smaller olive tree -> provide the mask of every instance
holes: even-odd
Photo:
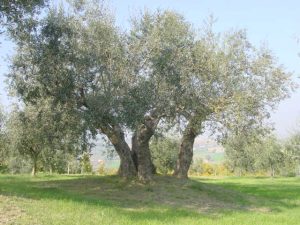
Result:
[[[286,159],[286,155],[285,155],[283,150],[283,146],[280,145],[278,141],[275,137],[267,137],[259,147],[258,145],[258,151],[255,158],[256,164],[257,169],[262,169],[269,172],[272,177],[279,174],[280,170],[284,167],[284,163]]]
[[[40,162],[41,167],[53,169],[57,157],[61,157],[67,153],[72,153],[76,155],[79,151],[76,151],[76,148],[81,142],[80,136],[82,132],[77,125],[73,122],[74,118],[68,114],[63,113],[64,110],[58,103],[54,109],[52,102],[52,99],[44,99],[43,101],[39,101],[34,103],[25,105],[21,107],[15,107],[12,111],[8,119],[7,126],[7,132],[10,142],[9,152],[12,153],[16,151],[21,155],[25,157],[29,157],[32,163],[32,175],[36,174],[38,167],[38,162]]]
[[[21,155],[30,157],[32,164],[32,175],[34,176],[37,171],[37,165],[39,157],[44,146],[44,141],[46,137],[44,136],[45,132],[42,132],[43,126],[41,119],[41,117],[38,112],[34,107],[25,107],[24,110],[15,109],[12,113],[9,119],[9,125],[8,123],[9,131],[9,136],[12,144],[12,148],[17,150]]]
[[[284,152],[286,156],[285,161],[285,165],[282,170],[282,173],[286,175],[300,175],[300,132],[296,132],[296,133],[290,136],[284,145]]]
[[[229,137],[226,142],[225,146],[225,150],[227,162],[227,166],[234,172],[238,172],[239,176],[246,172],[251,173],[260,172],[269,173],[272,177],[280,174],[285,175],[283,172],[287,164],[291,163],[289,155],[285,151],[284,146],[280,144],[278,140],[274,136],[270,135],[265,135],[261,136],[257,134],[252,134],[252,136],[248,136],[244,134]]]
[[[92,169],[92,165],[90,159],[90,154],[88,152],[84,152],[81,156],[80,158],[81,168],[81,173],[91,173],[93,168]]]
[[[230,171],[235,173],[239,176],[243,175],[244,173],[255,172],[255,157],[259,144],[259,137],[253,134],[241,133],[243,134],[239,134],[231,135],[224,141],[225,152],[226,166]]]
[[[0,107],[0,173],[2,172],[6,172],[7,168],[8,153],[7,149],[8,145],[7,136],[7,132],[5,126],[6,117],[4,112],[2,109],[1,104]]]

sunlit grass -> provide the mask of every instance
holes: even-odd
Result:
[[[0,224],[106,224],[215,224],[267,224],[299,224],[300,218],[300,178],[294,178],[208,178],[192,178],[188,181],[184,181],[174,178],[157,176],[151,184],[142,184],[136,181],[125,181],[115,176],[40,176],[33,178],[26,176],[10,176],[0,175]]]

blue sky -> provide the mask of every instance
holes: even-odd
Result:
[[[232,28],[239,28],[247,30],[250,41],[255,44],[267,43],[269,47],[278,58],[279,62],[284,65],[286,69],[295,73],[294,79],[300,86],[300,58],[298,54],[300,51],[300,43],[297,42],[297,38],[300,39],[300,27],[299,23],[300,19],[300,1],[294,0],[250,0],[245,1],[231,0],[148,0],[110,0],[109,4],[116,15],[116,20],[118,25],[124,28],[128,27],[129,17],[146,8],[153,10],[158,8],[163,9],[172,9],[184,14],[188,21],[199,27],[205,18],[212,14],[217,18],[215,29],[217,31],[225,31]],[[277,111],[272,114],[272,120],[275,124],[276,132],[280,137],[285,137],[295,129],[297,124],[300,129],[300,88],[290,96],[292,97],[280,103]],[[6,106],[11,102],[8,100],[4,89],[6,85],[3,83],[5,79],[4,75],[7,71],[8,64],[4,59],[8,55],[13,54],[13,45],[1,37],[0,54],[0,102]]]

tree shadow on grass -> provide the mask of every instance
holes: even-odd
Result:
[[[10,196],[15,196],[37,200],[42,199],[64,200],[87,204],[95,206],[106,207],[116,210],[133,221],[144,220],[157,220],[162,221],[167,218],[171,221],[186,217],[196,217],[200,215],[210,218],[214,218],[219,216],[230,215],[236,211],[247,212],[259,211],[264,213],[273,212],[277,212],[284,208],[290,208],[299,207],[299,204],[294,204],[292,200],[297,196],[299,201],[300,190],[298,184],[292,184],[288,188],[281,184],[277,183],[267,184],[267,182],[260,184],[246,184],[234,182],[216,183],[208,183],[200,179],[182,180],[171,177],[156,176],[153,182],[149,184],[143,184],[134,180],[126,181],[114,176],[61,176],[33,178],[23,177],[16,179],[12,176],[6,179],[0,178],[0,194]]]

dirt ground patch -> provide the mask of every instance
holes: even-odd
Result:
[[[43,187],[48,190],[70,192],[74,194],[77,193],[95,199],[107,200],[121,207],[128,208],[143,208],[150,205],[171,206],[175,208],[180,208],[191,209],[200,212],[205,212],[214,211],[217,209],[239,209],[240,206],[234,204],[235,192],[231,193],[226,193],[227,198],[231,198],[233,199],[219,200],[219,196],[214,196],[215,194],[224,195],[224,189],[219,190],[208,185],[190,180],[182,180],[171,177],[163,177],[157,176],[152,183],[145,185],[138,182],[124,182],[118,178],[109,177],[87,178],[82,179],[66,180],[43,182],[36,186],[40,188]]]

